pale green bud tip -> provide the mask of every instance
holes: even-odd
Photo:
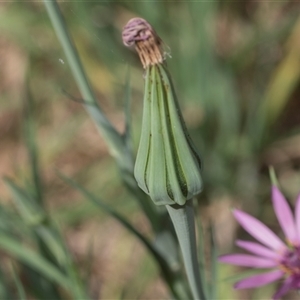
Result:
[[[123,29],[122,36],[123,41],[124,45],[128,46],[132,46],[134,45],[138,53],[144,68],[148,67],[148,66],[157,64],[162,63],[165,58],[165,54],[162,50],[162,41],[150,24],[145,20],[141,18],[134,18],[129,20]]]
[[[162,64],[156,64],[147,68],[146,71],[143,118],[141,137],[136,160],[134,173],[137,181],[141,189],[145,191],[157,205],[177,204],[182,205],[188,200],[199,193],[202,188],[202,181],[200,171],[201,166],[200,159],[192,144],[184,123],[177,101],[171,81],[167,72]]]

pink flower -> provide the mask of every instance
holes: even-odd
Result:
[[[295,219],[288,203],[278,188],[275,186],[272,187],[272,198],[274,210],[287,242],[285,243],[266,226],[261,222],[248,214],[236,209],[233,212],[234,216],[240,225],[260,243],[240,240],[236,241],[236,245],[252,254],[232,254],[219,257],[219,261],[235,265],[256,268],[273,268],[262,274],[252,276],[241,280],[234,285],[235,289],[254,288],[259,287],[275,281],[279,279],[283,279],[283,283],[273,296],[273,299],[279,299],[291,289],[300,289],[300,194],[297,199],[295,210]]]

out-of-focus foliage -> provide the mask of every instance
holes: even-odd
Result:
[[[269,2],[262,1],[160,2],[117,2],[109,1],[79,2],[75,1],[59,3],[101,107],[119,132],[125,132],[124,95],[127,70],[130,65],[131,105],[131,124],[134,146],[136,150],[140,130],[143,86],[143,71],[136,53],[122,46],[121,29],[131,17],[139,16],[148,20],[164,41],[166,50],[172,55],[167,61],[191,136],[200,151],[203,162],[204,192],[198,197],[199,211],[204,227],[210,222],[214,224],[218,245],[222,252],[231,248],[235,229],[229,210],[231,205],[243,205],[245,209],[266,219],[271,226],[274,220],[270,207],[268,165],[274,165],[284,191],[294,199],[300,185],[299,162],[300,145],[299,124],[300,31],[299,4],[293,1]],[[57,174],[57,170],[73,178],[127,218],[148,237],[152,238],[151,227],[131,195],[124,186],[113,159],[108,155],[107,147],[79,102],[83,99],[73,79],[65,56],[51,25],[43,3],[2,2],[0,6],[0,94],[0,175],[12,178],[0,183],[1,214],[0,223],[0,298],[24,297],[24,293],[37,299],[55,298],[76,298],[88,296],[92,298],[167,298],[168,292],[162,282],[157,280],[158,270],[136,241],[122,228],[65,184]],[[220,282],[219,299],[250,298],[251,294],[234,294],[231,289],[231,283],[220,280],[235,270],[222,266],[219,272]],[[253,299],[268,298],[269,290],[263,290],[252,295]],[[34,102],[29,119],[27,113],[29,97]],[[25,146],[24,135],[28,143],[29,157]],[[38,149],[31,143],[37,141]],[[73,101],[69,95],[80,101]]]

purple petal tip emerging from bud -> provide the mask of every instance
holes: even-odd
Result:
[[[128,22],[123,29],[122,36],[123,42],[125,46],[131,46],[135,44],[136,42],[146,40],[150,37],[151,33],[153,30],[149,23],[144,20],[145,19],[139,18],[134,18],[128,21]]]
[[[163,62],[164,58],[162,47],[162,41],[150,24],[145,20],[141,18],[134,18],[129,20],[123,29],[122,36],[123,42],[125,46],[132,46],[134,45],[138,53],[144,68],[149,67],[147,66],[158,64]]]

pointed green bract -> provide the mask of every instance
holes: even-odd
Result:
[[[200,159],[191,141],[185,126],[177,101],[170,77],[164,65],[158,64],[146,68],[143,120],[140,142],[136,160],[134,173],[137,181],[141,189],[149,195],[156,205],[162,205],[183,204],[201,191],[202,187],[202,181],[200,171],[201,166]]]

